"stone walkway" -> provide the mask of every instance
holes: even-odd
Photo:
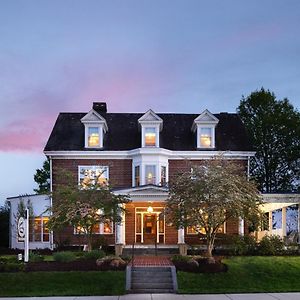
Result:
[[[133,265],[131,261],[130,265],[132,265],[136,267],[140,267],[155,266],[159,267],[166,266],[171,266],[174,264],[170,261],[169,257],[163,256],[135,256],[133,260]]]

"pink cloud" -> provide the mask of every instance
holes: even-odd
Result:
[[[11,122],[7,126],[3,126],[0,131],[0,151],[37,151],[41,152],[45,145],[48,138],[50,132],[49,123],[42,118],[37,119],[16,120]]]

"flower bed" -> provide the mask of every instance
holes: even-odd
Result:
[[[177,271],[181,271],[197,273],[212,273],[227,272],[228,268],[226,264],[222,263],[222,257],[215,257],[215,261],[213,264],[208,258],[202,257],[193,257],[176,255],[171,259],[176,268]]]

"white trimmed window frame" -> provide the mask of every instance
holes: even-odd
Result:
[[[103,127],[102,125],[94,124],[85,124],[85,148],[103,148],[103,135],[104,137],[103,131]],[[99,145],[95,146],[89,146],[88,142],[89,134],[89,128],[98,128],[99,138]]]
[[[109,166],[95,165],[78,165],[78,184],[79,188],[81,186],[80,179],[81,179],[80,176],[80,168],[84,168],[91,169],[102,168],[100,169],[106,168],[107,176],[107,181],[109,181]]]
[[[201,124],[197,125],[197,148],[200,149],[214,149],[215,147],[215,125],[199,125]],[[210,129],[211,131],[211,146],[205,146],[201,145],[201,130],[204,129]]]
[[[142,142],[142,147],[151,148],[159,148],[159,135],[160,131],[159,124],[155,124],[151,125],[143,125],[141,126]],[[146,139],[145,137],[146,133],[146,129],[149,129],[147,128],[151,128],[155,129],[155,144],[154,146],[150,146],[146,145]]]
[[[146,182],[146,166],[155,166],[155,177],[156,179],[154,184],[157,185],[161,185],[161,167],[165,167],[166,169],[166,184],[168,184],[169,179],[169,175],[168,164],[164,163],[156,163],[152,162],[148,161],[150,162],[141,162],[134,164],[132,164],[132,187],[137,187],[135,184],[135,167],[139,166],[140,178],[140,186],[148,184]]]

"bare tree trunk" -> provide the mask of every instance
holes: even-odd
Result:
[[[215,263],[215,260],[212,254],[213,249],[214,245],[214,237],[211,237],[211,236],[207,238],[207,254],[208,262],[211,263]]]

